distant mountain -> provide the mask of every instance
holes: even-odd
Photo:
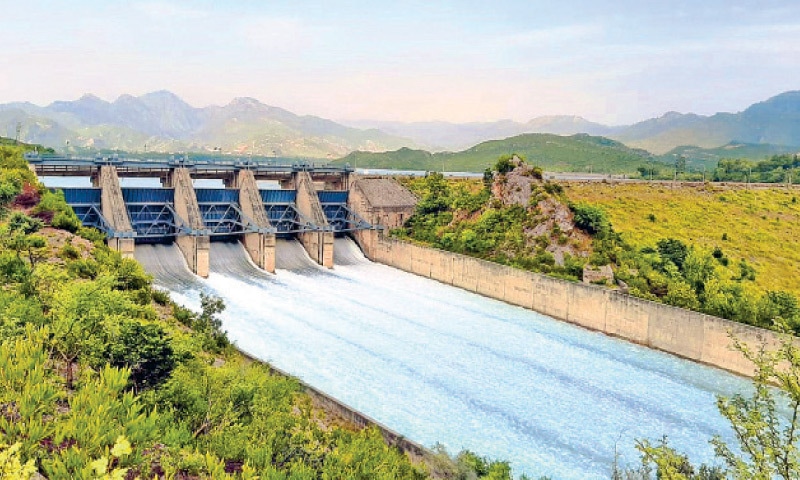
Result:
[[[226,153],[337,158],[354,151],[378,152],[421,147],[431,151],[460,151],[482,142],[532,133],[563,135],[584,134],[611,138],[633,148],[644,149],[660,156],[675,153],[674,149],[698,149],[698,159],[709,162],[719,154],[747,154],[746,158],[760,158],[758,151],[784,153],[800,146],[800,91],[787,92],[753,105],[740,113],[719,113],[710,116],[669,112],[659,117],[625,126],[607,126],[576,116],[554,116],[538,117],[524,123],[507,120],[477,123],[352,121],[346,125],[314,116],[301,116],[277,107],[266,105],[253,98],[236,98],[225,106],[193,107],[171,92],[159,91],[140,96],[122,95],[112,103],[88,94],[75,101],[59,101],[43,107],[26,102],[0,104],[0,135],[13,136],[16,123],[22,123],[22,140],[62,149],[78,150],[115,149],[136,152],[144,150],[163,152],[194,151],[220,151]]]
[[[417,122],[411,123],[376,121],[357,121],[345,122],[352,126],[362,128],[375,128],[394,135],[411,138],[417,143],[433,151],[454,151],[464,149],[483,141],[505,138],[526,133],[548,133],[562,135],[573,135],[579,133],[602,135],[609,133],[613,129],[576,116],[546,116],[535,118],[525,123],[516,122],[511,120],[502,120],[494,122],[477,122],[460,124],[445,122]]]
[[[548,134],[524,134],[504,139],[484,142],[457,153],[447,152],[431,153],[426,151],[404,148],[394,151],[378,153],[356,151],[334,162],[340,164],[348,163],[359,168],[382,168],[412,170],[481,172],[495,163],[500,156],[516,153],[522,155],[532,164],[542,166],[545,170],[557,172],[635,173],[638,167],[646,166],[651,157],[648,152],[630,148],[616,141],[607,138],[582,134],[567,136]]]
[[[160,91],[139,96],[123,95],[111,103],[89,94],[74,101],[57,101],[43,108],[23,101],[0,105],[0,125],[5,125],[9,131],[0,133],[8,135],[18,122],[22,124],[22,139],[60,149],[81,150],[115,149],[136,152],[146,149],[153,152],[205,151],[218,150],[224,153],[238,153],[325,158],[339,157],[355,150],[381,151],[416,145],[413,141],[372,129],[366,130],[349,127],[316,116],[299,116],[280,108],[266,105],[252,98],[236,98],[227,105],[195,108],[170,91]]]
[[[527,133],[547,133],[565,135],[580,133],[604,136],[620,141],[631,147],[641,148],[660,155],[680,146],[691,146],[708,149],[723,147],[732,144],[766,144],[791,147],[800,146],[800,91],[790,91],[753,105],[739,113],[719,113],[709,116],[669,112],[659,117],[624,126],[607,126],[589,121],[581,117],[569,116],[557,116],[539,117],[523,123],[506,120],[495,122],[456,124],[443,122],[411,123],[358,121],[350,124],[362,127],[374,127],[396,135],[408,137],[432,150],[458,150],[482,141]]]

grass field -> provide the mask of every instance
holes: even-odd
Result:
[[[756,285],[763,289],[781,289],[800,295],[800,250],[797,245],[800,234],[800,189],[789,191],[784,188],[765,190],[724,190],[711,187],[681,187],[673,189],[665,185],[634,184],[616,185],[596,183],[564,185],[568,197],[574,201],[584,201],[604,207],[616,231],[621,232],[626,240],[638,246],[654,246],[659,239],[669,237],[681,240],[688,244],[710,248],[718,247],[735,262],[744,257],[757,271]]]

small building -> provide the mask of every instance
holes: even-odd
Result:
[[[393,179],[388,178],[362,177],[352,182],[348,199],[348,207],[372,225],[379,225],[388,230],[401,227],[414,213],[419,199],[411,192]],[[352,233],[367,257],[372,258],[372,252],[380,232],[373,230],[365,230]]]
[[[414,213],[418,200],[416,196],[393,179],[385,178],[358,178],[351,185],[349,199],[350,208],[355,211],[371,224],[384,226],[388,229],[399,228]]]

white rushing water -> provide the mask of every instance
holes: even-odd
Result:
[[[137,246],[137,256],[156,277],[156,283],[172,292],[177,300],[197,309],[201,289],[223,297],[227,307],[222,319],[231,339],[242,349],[298,377],[427,447],[440,441],[453,453],[465,447],[480,454],[510,461],[515,475],[548,475],[560,479],[608,478],[616,449],[623,463],[638,464],[634,439],[669,437],[670,442],[696,461],[713,461],[713,451],[707,442],[715,433],[729,439],[731,434],[715,408],[715,395],[747,390],[748,382],[733,375],[599,334],[366,260],[351,240],[336,239],[335,270],[317,268],[295,241],[278,241],[278,274],[269,275],[253,267],[240,244],[212,243],[210,277],[204,281],[188,272],[175,246]]]

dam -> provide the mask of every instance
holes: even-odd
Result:
[[[707,440],[716,434],[731,442],[732,433],[716,410],[715,395],[747,391],[750,383],[743,378],[569,324],[520,308],[367,260],[350,237],[342,235],[332,241],[335,269],[320,264],[296,236],[277,237],[274,245],[275,275],[258,266],[242,243],[221,236],[209,243],[207,279],[193,273],[178,243],[137,242],[133,253],[155,277],[157,285],[170,291],[176,301],[198,309],[200,291],[222,297],[228,309],[222,314],[223,326],[240,349],[298,377],[421,444],[431,446],[439,442],[453,454],[465,447],[481,455],[510,461],[515,475],[546,476],[561,479],[608,478],[616,454],[621,464],[638,465],[635,439],[658,439],[667,434],[671,444],[697,462],[713,462],[713,451]],[[351,188],[350,202],[357,197]]]

